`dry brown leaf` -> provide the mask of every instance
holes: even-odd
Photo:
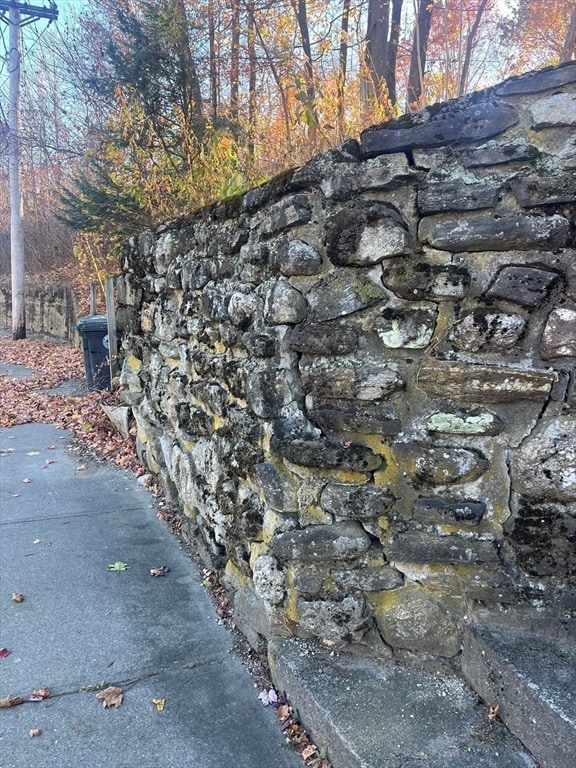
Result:
[[[167,699],[153,699],[153,702],[155,706],[158,711],[163,711],[165,706],[166,700]]]
[[[159,577],[163,576],[170,571],[170,567],[163,565],[161,565],[150,569],[150,574],[155,577]]]
[[[314,756],[317,751],[317,746],[314,744],[310,744],[302,751],[301,755],[304,760],[306,760],[313,756]]]
[[[31,729],[29,732],[29,736],[32,737],[37,737],[43,734],[41,729]]]
[[[52,691],[48,688],[43,688],[41,689],[34,689],[31,694],[30,699],[32,701],[38,701],[52,697]]]
[[[103,701],[103,707],[106,708],[112,707],[119,708],[123,700],[123,692],[121,688],[114,686],[110,686],[99,693],[97,693],[95,697]]]
[[[23,602],[25,598],[23,594],[21,593],[16,592],[14,593],[13,593],[11,598],[13,602],[19,603]]]
[[[291,707],[287,704],[282,704],[277,708],[276,712],[277,716],[281,723],[286,722],[291,716],[292,712]]]
[[[488,720],[489,722],[493,722],[498,718],[499,710],[500,709],[499,705],[494,705],[496,706],[490,706],[489,709],[488,716]]]
[[[0,699],[0,708],[7,708],[19,705],[25,702],[21,697],[14,696],[9,694],[5,697]]]

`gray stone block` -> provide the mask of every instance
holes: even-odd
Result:
[[[404,116],[380,126],[366,130],[361,135],[361,150],[365,157],[373,157],[380,154],[409,150],[420,147],[436,147],[448,144],[471,143],[496,136],[518,122],[518,114],[514,107],[491,100],[481,101],[474,103],[466,102],[447,102],[429,107],[420,112]]]
[[[499,218],[492,216],[462,217],[432,224],[431,232],[425,236],[428,242],[435,247],[451,251],[497,251],[543,249],[552,250],[563,247],[566,243],[569,231],[569,222],[562,216],[555,214],[551,216],[510,216]]]
[[[359,524],[354,522],[347,522],[324,526],[309,526],[304,529],[285,532],[274,537],[271,542],[271,551],[279,560],[291,560],[312,563],[333,560],[343,560],[352,559],[362,554],[368,550],[371,542],[368,536]]]
[[[282,439],[274,436],[271,441],[271,450],[294,464],[321,469],[337,469],[364,472],[369,472],[382,467],[383,459],[364,446],[356,444],[348,446],[328,440],[300,439]]]
[[[486,365],[475,365],[429,358],[422,363],[418,378],[418,386],[428,393],[445,399],[452,398],[458,401],[479,402],[515,402],[519,400],[543,400],[547,398],[557,377],[555,372]]]
[[[463,211],[489,208],[494,207],[501,187],[480,182],[473,184],[464,184],[461,179],[455,179],[450,181],[425,184],[418,186],[418,207],[421,214],[426,215],[449,211]]]
[[[359,520],[375,518],[386,514],[394,502],[394,498],[387,489],[371,485],[352,485],[332,482],[327,484],[321,494],[320,503],[324,509],[336,517]]]
[[[476,526],[482,519],[486,510],[486,503],[474,501],[448,502],[437,497],[419,498],[414,505],[413,516],[414,521],[435,524],[455,524],[467,526]]]
[[[428,564],[443,563],[463,564],[468,563],[486,563],[495,564],[499,563],[498,553],[493,541],[485,541],[473,536],[462,537],[455,535],[438,536],[437,532],[415,531],[407,531],[396,536],[390,545],[388,556],[391,562],[406,563],[424,563]]]

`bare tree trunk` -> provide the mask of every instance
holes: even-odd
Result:
[[[239,0],[232,0],[232,25],[231,48],[230,92],[230,118],[236,123],[238,123],[239,117],[239,87],[240,65],[240,4]]]
[[[183,77],[183,92],[184,102],[183,107],[187,122],[195,133],[201,135],[204,130],[203,108],[200,82],[190,47],[189,27],[184,0],[172,0],[180,22],[176,30],[177,37],[174,43],[179,52],[182,63]]]
[[[428,40],[430,31],[431,19],[434,6],[433,0],[419,0],[411,57],[407,95],[408,109],[415,111],[422,107],[423,80],[425,70]]]
[[[475,18],[466,40],[464,60],[460,77],[458,91],[458,98],[467,92],[468,78],[471,58],[476,39],[476,37],[483,13],[486,7],[488,0],[482,0],[477,10]]]
[[[311,47],[309,27],[307,17],[307,7],[306,0],[293,0],[293,4],[295,11],[299,29],[305,59],[306,99],[305,107],[306,121],[308,128],[308,136],[312,144],[316,143],[318,127],[318,116],[316,110],[316,92],[314,80],[314,72]]]
[[[337,115],[338,127],[340,139],[344,139],[345,129],[344,106],[344,94],[346,81],[348,49],[349,45],[348,41],[349,21],[351,0],[343,0],[343,6],[341,24],[341,31],[339,53],[339,66],[337,90]]]
[[[365,52],[365,59],[371,80],[371,92],[378,100],[382,99],[386,79],[388,60],[388,44],[389,26],[390,0],[369,0]]]
[[[247,5],[248,20],[247,39],[249,66],[248,97],[248,143],[247,145],[249,161],[254,164],[255,156],[255,135],[257,111],[256,90],[257,61],[255,47],[255,23],[254,0],[248,0]]]
[[[386,82],[388,90],[388,95],[391,105],[395,105],[397,101],[396,84],[396,68],[401,25],[401,17],[403,0],[392,0],[392,17],[390,27],[390,34],[387,53],[386,78]]]
[[[218,111],[218,76],[217,63],[216,40],[215,29],[214,6],[213,0],[209,0],[208,7],[208,22],[209,44],[209,71],[210,91],[211,117],[213,124],[216,120]]]
[[[576,51],[576,8],[574,8],[569,26],[560,56],[560,63],[570,62]]]

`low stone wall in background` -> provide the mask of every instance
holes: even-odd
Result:
[[[59,340],[71,341],[75,339],[75,328],[77,320],[75,300],[72,286],[68,284],[47,284],[30,282],[26,284],[25,304],[27,332],[36,335],[49,337]],[[12,315],[11,284],[0,282],[0,319],[1,327],[5,329],[12,329]]]
[[[461,648],[461,623],[476,608],[568,616],[576,608],[576,233],[576,63],[508,80],[489,90],[386,123],[247,194],[141,234],[127,249],[119,292],[121,324],[128,330],[123,383],[137,421],[139,452],[152,472],[161,476],[171,502],[182,511],[183,531],[224,574],[235,593],[235,620],[252,640],[278,632],[293,632],[369,654],[456,656]]]

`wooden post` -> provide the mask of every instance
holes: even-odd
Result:
[[[90,287],[90,315],[95,315],[96,313],[97,289],[97,285],[91,282]]]
[[[116,373],[118,359],[117,331],[115,310],[114,291],[114,277],[107,277],[105,280],[105,291],[109,348],[109,358],[111,385],[112,390],[112,382]]]

